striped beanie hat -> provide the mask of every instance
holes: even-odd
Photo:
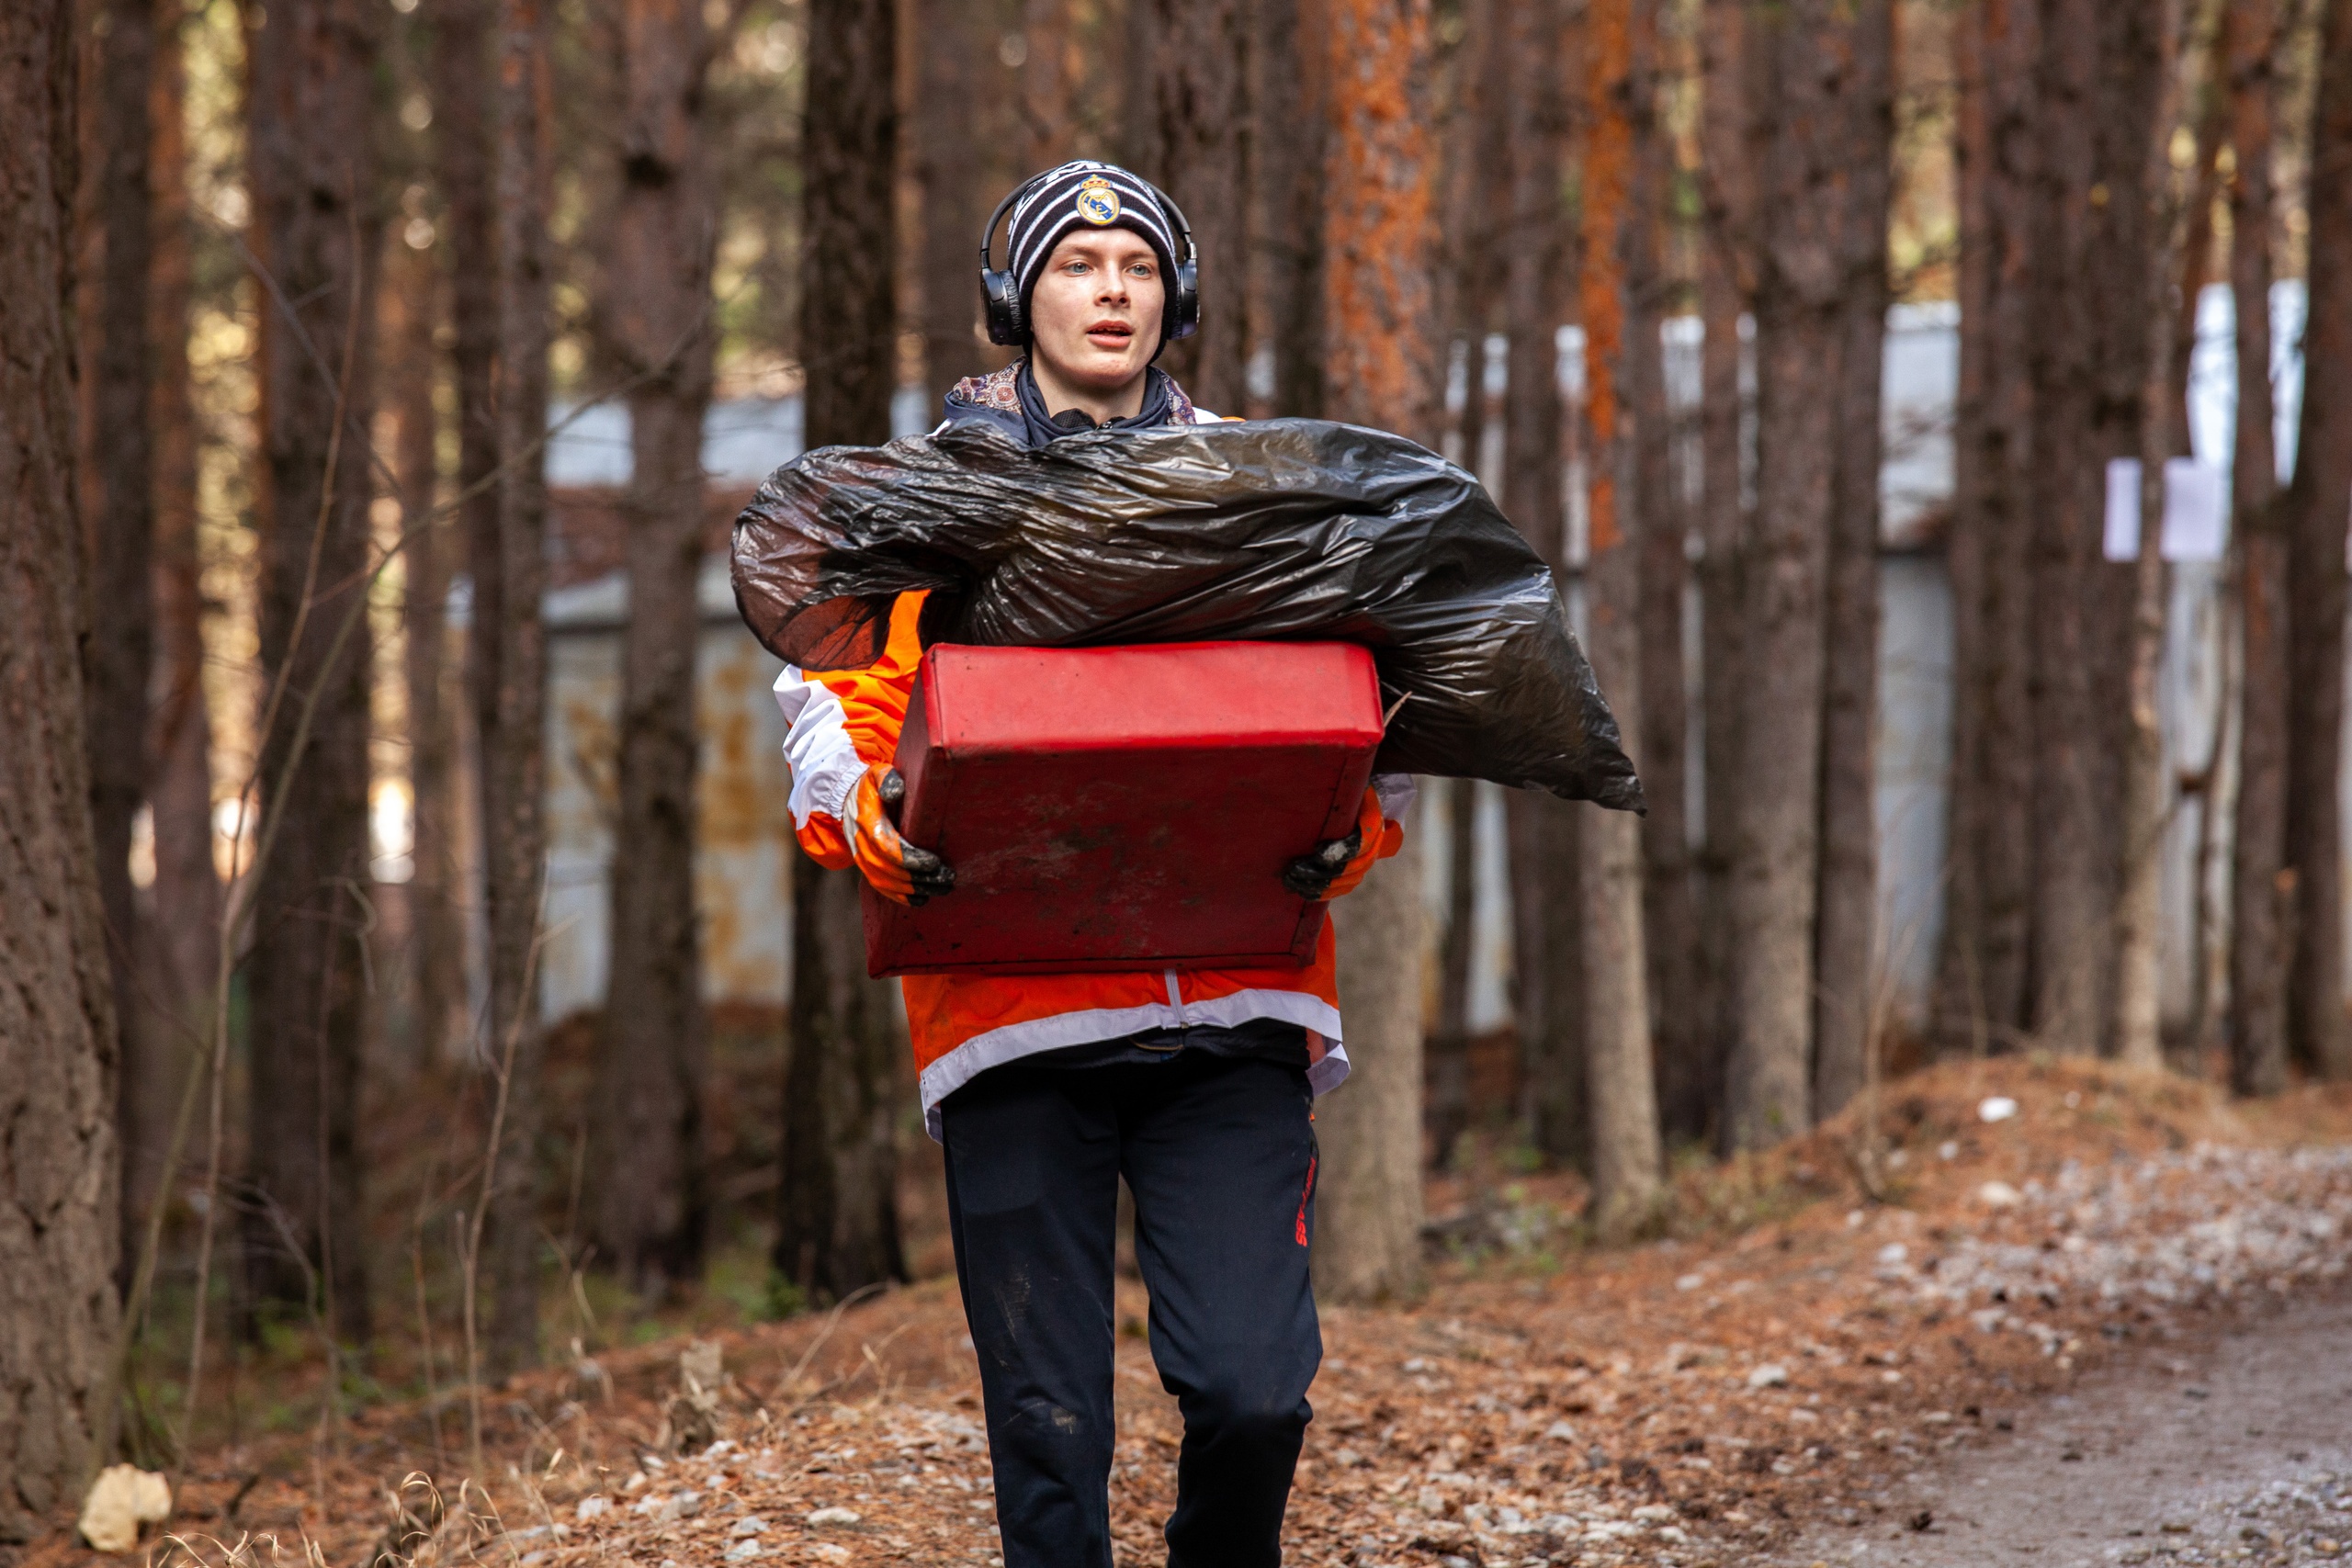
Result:
[[[1177,227],[1160,193],[1150,183],[1114,164],[1077,159],[1037,177],[1013,208],[1007,225],[1008,268],[1017,279],[1024,320],[1033,289],[1057,243],[1071,231],[1084,227],[1123,227],[1139,234],[1153,247],[1172,294],[1180,251]],[[1164,346],[1173,310],[1163,313],[1162,342]]]

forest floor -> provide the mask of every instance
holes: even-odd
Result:
[[[1680,1171],[1658,1238],[1616,1249],[1580,1241],[1572,1184],[1539,1177],[1434,1184],[1431,1285],[1414,1303],[1325,1312],[1326,1355],[1286,1531],[1286,1560],[1302,1564],[1657,1564],[1690,1568],[1774,1562],[1993,1562],[2047,1544],[2052,1562],[2320,1562],[2352,1549],[2352,1092],[2310,1089],[2249,1107],[2181,1077],[2138,1078],[2098,1065],[2007,1059],[1947,1065],[1889,1084],[1876,1100],[1760,1157]],[[974,1362],[952,1280],[934,1279],[819,1314],[583,1356],[483,1395],[479,1465],[462,1397],[373,1404],[311,1431],[257,1436],[195,1456],[151,1559],[373,1568],[384,1557],[521,1568],[895,1562],[985,1566],[999,1560]],[[1120,1564],[1161,1562],[1180,1424],[1149,1364],[1142,1286],[1122,1278],[1114,1524]],[[2199,1399],[2200,1380],[2261,1388],[2211,1412],[2200,1447],[2167,1431],[2162,1412]],[[23,1554],[24,1568],[76,1568],[92,1558],[62,1529]],[[2150,1464],[2186,1467],[2170,1491],[2124,1480]],[[2256,1460],[2232,1468],[2233,1432],[2261,1421]],[[2093,1493],[2117,1500],[2075,1520],[2064,1511]]]

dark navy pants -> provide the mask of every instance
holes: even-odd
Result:
[[[1267,1060],[1182,1050],[1163,1060],[1085,1066],[1012,1064],[983,1074],[943,1104],[950,1220],[964,1303],[978,1358],[1006,1568],[1111,1568],[1107,1483],[1114,1453],[1114,1242],[1117,1184],[1124,1176],[1135,1199],[1136,1255],[1150,1295],[1149,1343],[1165,1388],[1177,1397],[1184,1424],[1175,1509],[1166,1528],[1171,1568],[1272,1568],[1280,1562],[1280,1529],[1310,1409],[1306,1396],[1322,1350],[1307,1269],[1316,1149],[1304,1070]]]

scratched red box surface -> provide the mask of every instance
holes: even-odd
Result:
[[[1354,826],[1383,727],[1373,658],[1354,645],[1226,642],[1070,649],[934,646],[924,657],[895,760],[909,785],[899,820],[910,841],[938,851],[956,870],[956,891],[914,908],[865,891],[868,971],[876,976],[945,972],[1042,973],[1148,967],[1202,968],[1306,964],[1312,956],[1326,910],[1282,887],[1283,864]]]

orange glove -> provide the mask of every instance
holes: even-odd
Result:
[[[954,891],[954,869],[937,854],[907,842],[900,835],[890,813],[904,800],[906,784],[899,771],[884,762],[870,765],[852,789],[846,835],[853,862],[869,884],[885,897],[901,904],[920,906],[932,897]]]
[[[1375,861],[1395,853],[1401,845],[1402,828],[1385,821],[1378,794],[1367,788],[1356,826],[1346,837],[1323,842],[1315,852],[1287,863],[1282,874],[1284,886],[1294,894],[1312,900],[1329,901],[1355,890]]]

